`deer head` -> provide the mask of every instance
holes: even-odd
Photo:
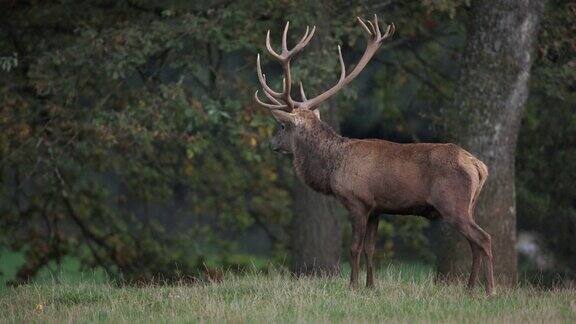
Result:
[[[271,141],[271,145],[274,150],[286,153],[292,152],[293,138],[299,129],[312,127],[320,121],[320,116],[318,110],[319,105],[333,96],[341,89],[355,78],[364,68],[380,47],[385,39],[393,35],[396,27],[392,24],[388,26],[383,36],[379,27],[378,19],[375,14],[373,20],[364,20],[358,17],[357,19],[360,25],[367,34],[368,40],[364,54],[351,72],[347,76],[340,46],[338,46],[339,61],[341,68],[340,78],[336,84],[326,91],[311,99],[307,99],[302,83],[299,83],[300,89],[301,101],[297,101],[291,97],[292,84],[290,67],[291,59],[304,49],[310,43],[315,31],[315,26],[311,29],[306,26],[306,31],[301,39],[292,49],[288,49],[287,41],[289,22],[285,25],[282,37],[282,49],[279,54],[272,48],[269,29],[266,36],[266,47],[270,55],[282,65],[284,75],[281,92],[275,91],[267,84],[265,75],[262,71],[259,53],[257,57],[257,67],[258,77],[264,93],[270,102],[263,102],[259,97],[257,90],[253,96],[258,104],[271,110],[272,115],[281,126]]]

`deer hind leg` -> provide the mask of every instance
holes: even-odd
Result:
[[[374,288],[374,272],[373,257],[375,250],[375,246],[377,239],[377,232],[379,221],[378,215],[374,214],[369,217],[365,236],[364,243],[364,250],[366,261],[366,269],[367,273],[366,280],[366,286],[370,288]]]
[[[468,239],[472,252],[472,268],[468,282],[468,289],[473,290],[477,282],[480,269],[482,266],[482,252],[480,247],[473,241]]]
[[[483,254],[486,261],[486,292],[489,296],[494,294],[494,286],[493,263],[493,259],[491,243],[491,236],[487,233],[478,225],[474,222],[470,223],[472,235],[477,242],[481,249],[481,253]]]
[[[439,184],[435,189],[435,195],[432,204],[441,215],[444,220],[453,225],[470,243],[473,260],[468,286],[469,288],[473,288],[476,282],[482,263],[482,259],[486,260],[485,264],[487,269],[486,273],[487,279],[486,291],[490,296],[493,292],[493,271],[490,235],[481,229],[475,222],[472,216],[473,206],[473,197],[462,192],[456,192],[448,188],[454,188],[458,187],[463,188],[467,187],[470,183],[448,182]],[[463,196],[471,198],[466,199],[462,199]]]
[[[455,224],[458,231],[466,237],[470,244],[473,257],[473,262],[470,276],[467,288],[472,289],[475,285],[482,262],[482,255],[486,261],[486,292],[489,296],[493,294],[493,263],[491,249],[491,239],[489,234],[488,234],[469,217],[467,217],[464,221],[460,221]]]

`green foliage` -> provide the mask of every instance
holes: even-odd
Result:
[[[155,277],[169,278],[196,274],[208,257],[218,256],[219,263],[225,265],[229,254],[236,252],[235,241],[238,235],[257,222],[261,227],[273,222],[281,231],[288,220],[288,195],[279,182],[275,158],[266,148],[266,139],[272,131],[272,123],[243,96],[236,95],[247,86],[233,76],[235,71],[223,71],[224,53],[250,52],[255,41],[234,27],[248,18],[230,12],[249,12],[241,4],[216,11],[205,9],[197,12],[172,9],[168,3],[161,14],[142,3],[122,2],[101,6],[100,0],[80,4],[68,3],[29,5],[13,8],[13,16],[4,47],[25,52],[20,68],[13,71],[7,87],[2,87],[0,148],[2,173],[1,201],[2,245],[26,252],[26,261],[17,274],[19,280],[27,280],[52,260],[59,262],[66,254],[80,258],[85,266],[99,266],[128,280],[145,280]],[[83,9],[80,17],[69,17],[63,14],[79,10]],[[50,24],[49,37],[36,30]]]

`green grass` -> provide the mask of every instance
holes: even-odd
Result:
[[[475,322],[576,322],[576,290],[539,290],[528,287],[506,289],[499,287],[497,297],[486,298],[481,289],[469,294],[460,285],[438,285],[434,283],[433,273],[428,268],[405,266],[389,266],[381,270],[377,280],[377,288],[373,290],[362,288],[352,292],[347,287],[347,275],[343,274],[340,278],[311,278],[295,279],[281,272],[266,274],[251,272],[241,275],[227,273],[222,283],[191,285],[132,287],[121,287],[88,278],[74,283],[39,283],[8,289],[0,294],[0,321],[15,322],[244,322]]]
[[[65,278],[66,283],[75,283],[84,281],[87,278],[92,281],[106,282],[106,274],[102,269],[90,270],[88,271],[83,269],[79,260],[72,257],[64,257],[59,267],[52,261],[38,273],[34,278],[34,283],[51,283],[60,278]],[[25,262],[25,257],[24,253],[11,251],[10,250],[0,249],[0,294],[6,289],[6,283],[16,278],[17,269]]]
[[[23,253],[15,252],[7,250],[0,248],[0,289],[8,281],[14,278],[18,268],[21,265],[25,262],[25,257]]]

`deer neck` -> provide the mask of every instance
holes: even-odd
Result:
[[[305,129],[296,134],[294,141],[294,155],[293,164],[298,177],[305,183],[313,189],[326,194],[332,194],[331,181],[334,171],[340,166],[344,145],[348,139],[339,135],[327,124],[322,122],[309,129]]]

